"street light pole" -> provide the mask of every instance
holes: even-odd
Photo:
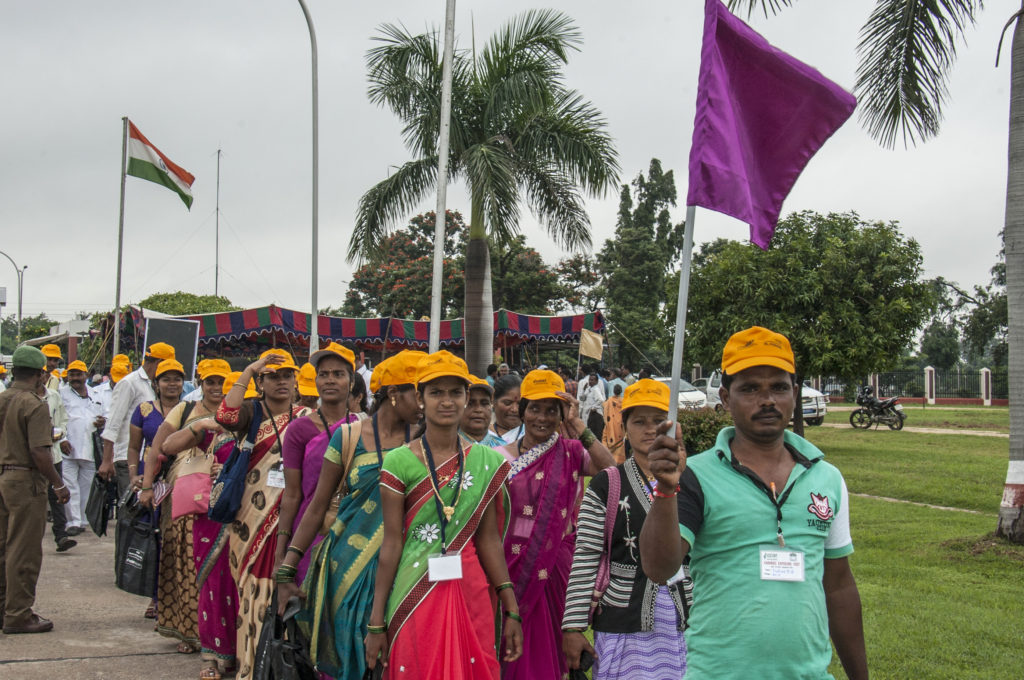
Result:
[[[306,20],[308,26],[310,37],[312,61],[312,260],[311,271],[312,283],[309,352],[310,356],[319,349],[318,319],[318,304],[317,300],[318,286],[318,84],[317,47],[316,37],[313,22],[307,6],[304,0],[298,0]]]
[[[0,253],[9,260],[14,267],[17,273],[18,295],[17,330],[17,335],[16,344],[20,344],[21,340],[22,320],[23,281],[24,272],[27,268],[27,265],[20,268],[10,256],[2,251]]]

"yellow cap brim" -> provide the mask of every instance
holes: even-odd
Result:
[[[772,357],[748,357],[734,362],[728,366],[723,366],[723,373],[730,375],[734,375],[748,368],[759,366],[768,366],[778,368],[792,374],[796,373],[794,364],[780,357]]]
[[[300,384],[298,386],[298,391],[300,395],[310,397],[319,397],[318,390],[313,386],[308,386]]]
[[[435,372],[431,372],[417,379],[417,384],[424,384],[443,377],[453,377],[463,381],[470,386],[470,382],[466,375],[450,369],[442,369]]]
[[[567,399],[560,396],[554,392],[541,392],[527,397],[523,396],[522,398],[531,401],[538,401],[546,399],[556,399],[568,403]]]
[[[652,400],[638,400],[628,403],[623,402],[622,411],[638,407],[651,407],[667,413],[669,410],[669,406],[668,402],[659,403]]]

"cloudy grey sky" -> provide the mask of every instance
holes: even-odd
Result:
[[[242,306],[276,303],[301,310],[310,305],[310,74],[308,33],[298,3],[291,0],[178,0],[171,4],[125,0],[57,0],[6,5],[0,29],[4,105],[0,108],[0,248],[27,268],[23,311],[64,320],[77,311],[112,309],[114,297],[122,118],[126,114],[158,148],[196,176],[190,213],[172,191],[128,177],[123,301],[138,301],[152,293],[180,289],[200,294],[213,293],[216,149],[223,149],[221,176],[221,293]],[[927,275],[942,275],[966,285],[987,282],[998,250],[1005,200],[1009,63],[993,68],[996,42],[1006,17],[1002,3],[991,3],[971,32],[950,84],[951,99],[940,138],[914,149],[880,150],[852,119],[809,164],[783,210],[858,211],[864,218],[900,221],[905,234],[921,242]],[[473,17],[478,44],[508,17],[529,8],[551,6],[575,18],[586,41],[567,67],[568,82],[603,110],[619,149],[624,181],[646,168],[652,156],[676,172],[679,195],[685,197],[704,2],[649,0],[629,4],[578,0],[522,1],[458,0],[458,45],[468,48]],[[340,304],[352,268],[343,259],[359,195],[407,158],[393,114],[370,105],[366,98],[364,56],[380,23],[401,22],[413,30],[442,24],[444,0],[359,3],[336,0],[309,0],[320,44],[320,306]],[[857,34],[872,6],[867,0],[803,2],[777,17],[754,17],[752,25],[775,44],[852,90]],[[705,210],[697,210],[696,243],[722,236],[745,240],[747,225]],[[613,235],[617,195],[588,201],[596,247]],[[563,255],[526,212],[521,226],[531,243],[552,261]],[[15,312],[16,284],[12,266],[0,258],[0,285],[8,287],[8,313]],[[463,187],[449,188],[449,207],[469,212]]]

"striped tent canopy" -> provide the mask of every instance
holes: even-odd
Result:
[[[271,346],[289,347],[300,354],[306,352],[310,330],[309,314],[270,305],[238,311],[178,317],[199,321],[199,351],[206,355],[228,356],[251,355]],[[402,319],[396,317],[354,318],[319,315],[317,328],[322,344],[334,341],[367,350],[426,349],[428,345],[430,321]],[[539,316],[522,314],[502,309],[494,314],[494,343],[496,348],[535,342],[578,342],[583,328],[600,333],[605,324],[601,311],[565,316]],[[461,319],[441,321],[440,343],[443,348],[458,348],[464,345],[464,325]],[[124,320],[140,329],[145,327],[144,311],[134,306]],[[132,332],[127,332],[122,338],[132,337]]]

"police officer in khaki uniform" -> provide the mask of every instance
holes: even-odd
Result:
[[[14,380],[9,389],[0,394],[0,611],[3,615],[3,634],[48,632],[54,627],[52,622],[35,614],[32,609],[41,565],[47,503],[47,487],[52,485],[60,503],[67,503],[70,495],[51,459],[52,425],[47,404],[37,396],[38,389],[48,376],[45,372],[46,358],[36,347],[23,346],[16,349],[12,358]]]

